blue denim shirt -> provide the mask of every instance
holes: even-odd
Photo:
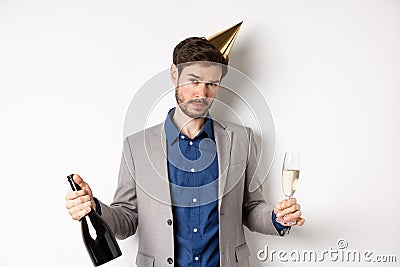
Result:
[[[194,266],[208,267],[209,266],[219,266],[220,257],[219,252],[219,232],[218,209],[218,163],[216,147],[214,140],[212,125],[212,119],[206,118],[204,127],[192,140],[178,130],[171,119],[174,113],[175,109],[171,109],[165,121],[165,128],[167,144],[168,170],[171,192],[173,218],[175,251],[174,260],[175,266],[183,267]]]

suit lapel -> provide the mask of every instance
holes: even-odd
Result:
[[[171,201],[169,181],[168,174],[167,159],[166,140],[164,128],[164,124],[160,124],[155,127],[151,130],[146,130],[145,137],[145,143],[146,149],[148,153],[150,161],[154,168],[157,173],[158,177],[153,183],[154,183],[152,187],[157,187],[156,191],[157,191],[161,201],[170,205]]]
[[[229,165],[231,153],[231,149],[232,131],[228,130],[222,125],[219,122],[213,121],[214,132],[217,149],[218,160],[219,172],[219,191],[218,198],[219,198],[218,205],[219,210],[222,203],[222,199],[224,195],[224,189],[226,184],[227,176],[227,172]]]

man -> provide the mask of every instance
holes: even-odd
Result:
[[[216,122],[210,116],[208,111],[218,91],[221,80],[226,74],[228,61],[214,45],[204,38],[193,37],[184,40],[175,47],[170,72],[171,79],[175,86],[176,107],[170,110],[164,123],[132,135],[125,139],[118,184],[112,205],[108,206],[95,199],[89,186],[79,175],[74,175],[75,181],[83,190],[66,194],[66,206],[72,218],[78,220],[92,209],[96,210],[110,226],[117,238],[124,239],[139,231],[139,246],[136,262],[138,266],[249,266],[249,252],[244,235],[243,224],[251,230],[266,234],[285,235],[289,229],[289,222],[299,226],[304,224],[299,205],[294,198],[280,202],[273,207],[265,202],[262,196],[261,187],[251,192],[248,188],[257,167],[256,148],[252,132],[249,128],[227,122]]]

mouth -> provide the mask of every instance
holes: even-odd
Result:
[[[206,106],[202,103],[192,103],[192,106],[196,109],[202,109]]]
[[[199,101],[190,101],[189,103],[196,109],[202,109],[207,106],[208,103],[205,101],[201,101],[201,100]]]

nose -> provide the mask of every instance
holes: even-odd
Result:
[[[207,94],[207,89],[208,91],[207,84],[204,82],[199,83],[196,87],[195,96],[197,98],[206,98]]]

